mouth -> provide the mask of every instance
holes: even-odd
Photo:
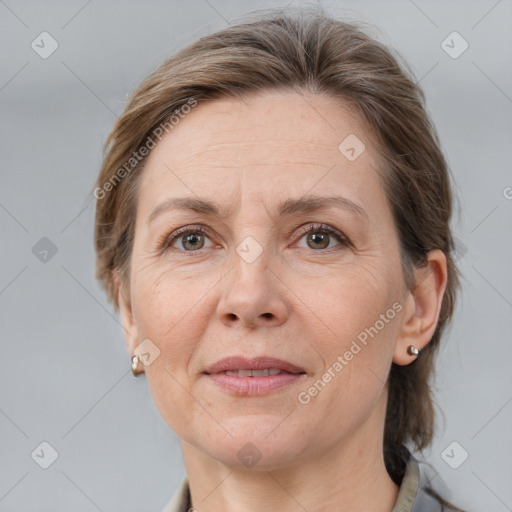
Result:
[[[210,366],[203,372],[215,384],[223,389],[238,395],[264,395],[304,379],[306,375],[304,369],[287,361],[264,356],[252,359],[248,359],[241,357],[232,357],[223,359]]]
[[[244,377],[262,377],[273,376],[283,374],[293,374],[291,373],[280,369],[274,368],[259,370],[244,369],[234,370],[221,372],[216,375],[227,375],[233,377],[243,378]]]

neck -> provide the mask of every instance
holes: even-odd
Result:
[[[182,449],[189,482],[193,509],[202,512],[231,512],[242,510],[254,512],[267,512],[272,509],[287,512],[302,510],[313,512],[332,510],[340,512],[366,512],[370,510],[377,512],[391,512],[396,501],[399,488],[392,480],[386,471],[383,453],[383,436],[364,425],[352,435],[316,454],[314,458],[305,458],[283,468],[267,471],[233,469],[183,440]]]

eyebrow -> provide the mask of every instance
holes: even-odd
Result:
[[[362,217],[368,218],[366,211],[358,204],[347,198],[338,195],[328,196],[307,195],[298,199],[288,199],[279,204],[277,211],[278,217],[301,213],[310,213],[334,207],[348,211]],[[163,212],[176,209],[191,211],[221,219],[225,219],[233,213],[226,209],[217,202],[202,198],[188,197],[182,197],[180,198],[171,198],[157,205],[147,219],[148,224],[156,217]]]

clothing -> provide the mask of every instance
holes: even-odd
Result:
[[[443,508],[439,501],[428,494],[425,489],[429,486],[435,488],[436,491],[446,494],[446,488],[444,484],[433,468],[428,463],[420,461],[413,456],[404,446],[408,459],[404,474],[402,478],[396,502],[391,512],[442,512]],[[188,512],[191,507],[188,478],[185,478],[181,483],[170,501],[166,506],[162,512]]]

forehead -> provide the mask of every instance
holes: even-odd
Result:
[[[309,191],[319,194],[336,191],[350,195],[371,197],[382,193],[378,176],[378,159],[373,140],[356,114],[340,101],[328,96],[292,92],[271,91],[241,99],[225,98],[200,103],[181,119],[152,151],[148,157],[140,184],[140,198],[152,203],[166,199],[172,193],[182,196],[221,194],[223,201],[243,194],[257,198],[263,195],[268,198],[286,193],[298,197]]]

